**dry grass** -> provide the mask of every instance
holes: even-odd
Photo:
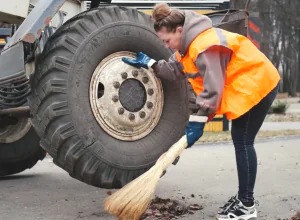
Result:
[[[267,115],[265,121],[270,122],[293,122],[300,121],[300,114],[298,113],[288,113],[286,114],[271,114]]]
[[[200,143],[215,142],[221,142],[230,141],[232,140],[231,136],[230,131],[225,131],[227,132],[204,132],[204,134],[200,139],[198,142]],[[300,135],[300,130],[281,130],[277,131],[260,131],[258,134],[257,139],[268,138],[276,137],[281,136],[287,136]]]

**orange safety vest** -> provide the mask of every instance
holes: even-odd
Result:
[[[264,54],[258,50],[252,42],[244,36],[216,28],[211,28],[199,34],[190,45],[188,51],[185,56],[181,56],[177,50],[176,54],[177,60],[182,63],[184,70],[183,70],[197,95],[203,91],[203,79],[200,75],[195,63],[198,55],[204,52],[208,49],[214,46],[229,48],[233,53],[230,61],[227,66],[225,76],[225,85],[220,105],[215,114],[225,114],[229,120],[235,119],[248,112],[251,108],[257,104],[271,91],[275,88],[280,80],[280,76],[277,70]]]

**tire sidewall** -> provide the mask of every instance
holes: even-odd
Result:
[[[41,148],[39,143],[40,139],[32,126],[29,131],[20,139],[14,142],[5,144],[0,144],[0,176],[5,176],[19,173],[25,170],[33,167],[39,160],[43,160],[47,153]]]
[[[72,61],[73,63],[69,73],[68,96],[68,102],[70,106],[72,121],[76,132],[84,143],[85,147],[97,157],[109,164],[115,167],[130,169],[139,169],[153,164],[159,157],[163,153],[178,139],[182,136],[188,116],[187,101],[185,90],[186,90],[186,83],[184,80],[175,82],[166,81],[162,81],[164,92],[164,103],[163,112],[160,121],[150,134],[143,138],[133,142],[117,140],[105,132],[100,126],[94,116],[91,108],[89,96],[90,82],[94,71],[98,64],[106,57],[116,52],[124,51],[128,51],[136,53],[140,51],[146,52],[149,56],[157,60],[164,59],[168,59],[170,55],[170,51],[166,49],[161,41],[157,36],[154,31],[144,26],[129,22],[118,22],[104,26],[87,37],[78,49]]]
[[[2,163],[15,162],[21,161],[31,156],[41,148],[39,144],[40,140],[33,127],[31,127],[27,133],[20,139],[14,142],[10,143],[1,143],[0,146],[0,162]]]

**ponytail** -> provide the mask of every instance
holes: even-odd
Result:
[[[181,26],[182,27],[184,25],[185,17],[184,13],[182,11],[174,9],[172,11],[169,7],[168,4],[164,3],[158,3],[154,8],[152,14],[152,16],[154,20],[154,28],[157,33],[160,30],[164,27],[166,28],[168,32],[175,32],[177,27]]]

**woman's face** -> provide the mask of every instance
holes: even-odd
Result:
[[[178,51],[180,50],[180,45],[182,34],[182,27],[177,27],[175,32],[168,32],[166,28],[167,27],[162,27],[157,33],[160,39],[163,40],[167,48],[172,49],[174,49]]]

